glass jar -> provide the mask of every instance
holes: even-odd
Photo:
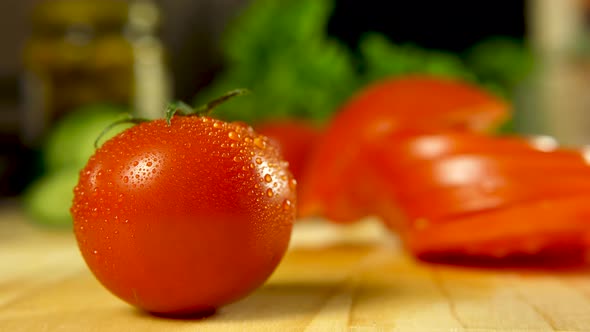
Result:
[[[71,111],[88,104],[105,103],[130,107],[140,116],[153,118],[155,107],[162,111],[169,96],[169,81],[165,67],[163,46],[156,36],[159,12],[152,1],[135,1],[129,4],[125,2],[112,0],[54,0],[41,3],[36,8],[32,17],[32,34],[25,48],[23,85],[24,96],[23,137],[25,141],[34,144],[56,120]]]
[[[536,60],[536,69],[521,95],[521,108],[517,107],[516,119],[517,128],[522,133],[534,135],[552,135],[562,144],[570,146],[590,145],[590,98],[588,92],[590,85],[590,53],[585,48],[587,38],[588,24],[585,20],[586,10],[582,1],[572,0],[563,1],[545,0],[534,0],[529,3],[529,31]]]

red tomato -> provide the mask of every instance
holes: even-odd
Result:
[[[590,198],[589,193],[584,195],[537,201],[461,217],[442,223],[433,224],[426,220],[416,220],[404,233],[406,244],[416,256],[426,258],[469,256],[504,258],[512,256],[533,256],[540,253],[546,254],[568,252],[575,247],[579,253],[585,253],[590,243],[590,207],[587,203]]]
[[[365,193],[374,193],[367,175],[371,173],[371,165],[366,162],[366,153],[372,145],[379,144],[384,137],[401,131],[428,132],[448,129],[460,131],[485,131],[497,124],[507,116],[507,107],[505,103],[473,86],[465,83],[446,79],[429,77],[406,77],[379,82],[365,89],[343,106],[333,121],[312,155],[305,172],[305,181],[301,187],[300,211],[304,215],[321,215],[336,221],[354,221],[366,214],[366,204],[371,204],[372,196]]]
[[[375,165],[374,169],[381,169],[382,176],[388,175],[388,179],[396,184],[401,191],[429,189],[437,187],[456,186],[482,183],[486,181],[495,181],[499,179],[507,179],[515,181],[519,181],[527,179],[538,182],[548,177],[559,176],[572,172],[576,174],[587,174],[590,168],[581,157],[575,158],[557,158],[549,154],[540,154],[536,155],[512,156],[490,155],[460,155],[443,158],[429,162],[420,162],[412,164],[400,165],[393,160],[389,163],[386,161]],[[384,158],[396,159],[391,156],[384,156]]]
[[[498,181],[488,180],[475,184],[432,189],[410,194],[406,193],[397,199],[399,205],[403,205],[407,216],[412,219],[424,219],[437,220],[444,218],[456,217],[467,214],[498,208],[503,208],[532,201],[584,194],[590,194],[590,174],[586,174],[583,178],[553,179],[544,180],[538,178],[533,181],[502,180]]]
[[[442,260],[446,262],[465,262],[466,258],[487,259],[494,261],[517,258],[519,263],[550,257],[562,262],[576,252],[585,252],[590,244],[590,210],[581,203],[590,196],[590,166],[580,152],[556,148],[546,153],[523,139],[483,137],[476,134],[459,134],[454,133],[411,137],[388,137],[382,146],[374,149],[370,159],[381,182],[376,182],[379,198],[373,208],[393,230],[400,232],[410,250],[418,257],[429,260]],[[578,253],[575,259],[584,259]]]
[[[399,163],[430,160],[453,155],[466,154],[489,154],[510,156],[526,154],[536,154],[546,152],[552,152],[554,156],[558,154],[574,156],[579,159],[579,152],[558,150],[550,138],[546,137],[530,138],[504,136],[500,137],[488,136],[472,133],[440,132],[432,134],[415,132],[396,134],[386,137],[372,147],[378,153],[382,153]]]
[[[149,121],[133,127],[105,143],[94,155],[80,174],[72,209],[76,237],[84,259],[99,281],[113,293],[131,304],[152,312],[180,315],[210,311],[244,296],[262,284],[274,270],[287,248],[295,215],[295,182],[277,150],[251,128],[237,123],[227,123],[203,116],[181,117],[176,115],[168,126],[164,120]]]
[[[574,193],[580,193],[589,189],[590,168],[580,153],[573,151],[559,149],[549,152],[540,151],[523,139],[483,137],[473,134],[440,134],[400,139],[388,138],[383,146],[376,149],[371,156],[371,160],[379,177],[384,180],[379,183],[381,195],[387,196],[403,206],[407,217],[412,218],[424,217],[431,218],[471,212],[538,198],[554,197]],[[472,154],[460,154],[465,151]],[[569,182],[566,178],[569,174]]]

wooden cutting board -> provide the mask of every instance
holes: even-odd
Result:
[[[279,268],[266,285],[245,299],[221,309],[214,316],[199,320],[178,320],[158,318],[130,307],[107,292],[91,275],[81,259],[71,233],[46,230],[27,223],[18,211],[0,213],[0,331],[311,331],[576,331],[590,331],[590,271],[549,272],[504,270],[483,270],[419,264],[403,253],[398,246],[374,223],[361,224],[347,228],[338,228],[321,223],[302,224],[297,227],[292,247]]]

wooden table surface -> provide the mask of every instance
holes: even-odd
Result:
[[[552,272],[472,269],[419,264],[403,253],[395,241],[384,235],[377,223],[366,223],[342,229],[320,224],[301,224],[295,231],[291,249],[278,269],[266,285],[243,300],[223,308],[209,318],[198,320],[176,320],[155,317],[130,307],[107,292],[93,277],[85,266],[78,252],[71,232],[50,231],[27,223],[19,212],[12,210],[0,214],[0,331],[320,331],[572,331],[590,331],[590,272],[584,271]]]

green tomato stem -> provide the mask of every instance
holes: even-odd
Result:
[[[187,116],[195,116],[209,115],[216,107],[232,98],[248,94],[250,90],[241,88],[239,89],[232,90],[217,98],[195,109],[185,103],[180,101],[169,104],[166,111],[166,122],[170,126],[172,117],[177,113]]]
[[[148,122],[149,120],[148,119],[136,118],[129,114],[130,113],[126,114],[126,118],[116,121],[110,124],[104,129],[102,131],[98,136],[94,142],[94,145],[95,149],[98,149],[100,139],[116,126],[127,123],[138,124],[144,122]]]

